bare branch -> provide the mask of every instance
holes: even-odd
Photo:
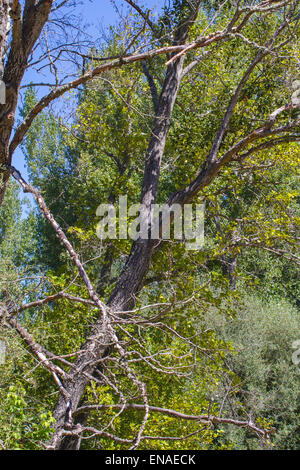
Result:
[[[147,13],[145,13],[134,1],[130,0],[125,0],[130,6],[134,8],[149,26],[154,34],[156,35],[158,34],[156,25],[151,21],[149,17],[150,11],[149,9]]]
[[[214,416],[206,415],[190,415],[170,409],[152,406],[148,405],[149,412],[159,413],[175,418],[177,418],[195,422],[207,425],[219,425],[217,424],[226,425],[232,425],[239,427],[247,428],[256,434],[261,436],[266,439],[269,439],[270,431],[269,431],[258,426],[250,420],[246,421],[238,420],[230,418],[223,418]],[[77,413],[94,409],[100,410],[103,409],[120,409],[121,407],[125,409],[145,410],[144,405],[138,404],[132,404],[120,405],[114,404],[116,405],[89,405],[83,406],[78,408]],[[143,436],[143,439],[147,439],[149,437]]]
[[[15,168],[10,166],[10,170],[13,177],[19,182],[23,189],[25,193],[29,193],[33,194],[40,208],[42,213],[50,223],[54,229],[57,236],[60,240],[67,250],[70,256],[77,268],[85,284],[88,291],[89,295],[94,302],[102,313],[104,319],[107,315],[107,308],[99,298],[77,254],[61,228],[54,218],[47,206],[44,200],[38,190],[29,185],[22,177],[20,173]]]
[[[152,98],[154,109],[155,113],[157,113],[158,109],[159,98],[156,85],[147,65],[147,63],[146,61],[142,61],[142,65],[143,71],[147,80],[150,90]]]
[[[36,116],[53,101],[72,89],[77,88],[81,85],[86,83],[104,72],[140,61],[147,60],[161,55],[184,50],[186,46],[182,45],[172,45],[138,54],[128,56],[124,56],[114,60],[109,63],[100,65],[96,67],[82,76],[52,91],[38,102],[26,117],[16,130],[9,147],[9,154],[11,158],[15,150],[22,140],[27,132]],[[226,34],[212,34],[199,43],[196,47],[204,47],[207,45],[225,38]]]

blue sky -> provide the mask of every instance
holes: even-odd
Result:
[[[101,28],[107,28],[111,25],[115,25],[119,20],[119,16],[111,0],[81,0],[80,4],[75,11],[76,16],[82,18],[82,26],[89,34],[91,38],[98,39]],[[17,149],[14,155],[13,161],[13,165],[20,170],[23,176],[27,179],[28,177],[24,157],[21,150]],[[150,9],[155,12],[159,10],[165,2],[164,0],[138,0],[137,2],[139,6],[144,8],[145,10]],[[47,74],[44,73],[39,77],[37,73],[29,69],[26,73],[23,80],[23,84],[27,84],[31,82],[47,82]],[[125,11],[129,8],[125,1],[116,0],[115,5]],[[46,87],[39,91],[39,97],[42,97],[47,91]]]
[[[108,25],[116,21],[117,17],[115,10],[110,0],[83,0],[83,3],[82,7],[79,7],[83,12],[84,17],[94,23],[95,18],[102,21],[102,23]],[[164,0],[137,0],[137,4],[141,7],[146,7],[143,9],[150,9],[154,11],[161,7],[165,3]],[[125,1],[116,0],[116,4],[119,6],[125,5]]]
[[[83,0],[83,5],[78,7],[78,10],[82,11],[85,18],[94,22],[95,18],[102,21],[107,24],[113,23],[116,19],[116,13],[112,3],[110,0]],[[146,0],[140,1],[138,0],[137,3],[140,6],[144,6],[151,9],[164,3],[162,0]],[[115,5],[119,6],[126,5],[124,1],[117,0]]]
[[[93,40],[97,41],[101,35],[101,30],[107,28],[111,25],[117,24],[120,20],[116,7],[122,14],[132,10],[124,0],[78,0],[78,6],[74,9],[72,9],[72,13],[81,20],[81,27],[84,32],[88,34],[90,40]],[[138,0],[137,3],[145,12],[149,9],[154,13],[160,10],[160,9],[165,2],[165,0]],[[37,80],[37,76],[29,69],[24,78],[24,83]],[[40,80],[41,81],[45,81],[45,75]]]

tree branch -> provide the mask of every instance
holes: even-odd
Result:
[[[10,160],[16,148],[21,142],[36,116],[52,102],[70,90],[78,87],[99,76],[101,73],[130,64],[140,61],[147,60],[161,55],[184,50],[186,45],[178,45],[168,46],[143,53],[120,57],[106,64],[102,64],[76,79],[51,91],[50,93],[40,100],[28,114],[22,123],[17,128],[9,146],[9,150]],[[224,39],[225,35],[218,36],[214,35],[211,37],[210,35],[208,40],[203,39],[203,43],[199,44],[198,47],[202,47],[219,40]]]
[[[157,113],[158,109],[159,98],[156,85],[147,65],[147,61],[142,61],[142,65],[143,71],[148,83],[152,97],[153,105],[155,113]]]
[[[261,428],[250,420],[246,421],[238,420],[230,418],[224,418],[207,415],[190,415],[170,409],[148,405],[149,412],[160,413],[174,418],[188,420],[207,425],[232,425],[239,427],[247,428],[266,439],[269,439],[270,435],[275,430],[268,430]],[[120,405],[116,404],[114,405],[87,405],[78,408],[75,414],[97,409],[99,410],[112,409],[132,409],[144,411],[145,406],[141,404],[132,404]],[[144,436],[144,440],[148,437]]]
[[[12,175],[18,182],[22,187],[25,193],[31,193],[35,198],[40,208],[42,213],[45,217],[50,223],[54,229],[57,236],[65,247],[78,270],[80,275],[84,282],[88,291],[89,295],[94,302],[102,313],[104,319],[107,315],[107,308],[103,302],[99,298],[77,254],[61,228],[54,218],[47,206],[44,200],[38,190],[29,185],[22,177],[18,170],[11,166],[9,166]]]

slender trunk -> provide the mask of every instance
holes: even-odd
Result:
[[[0,3],[0,79],[2,83],[4,76],[4,68],[5,58],[7,46],[7,40],[10,28],[10,18],[9,14],[10,10],[9,0],[2,0]],[[7,140],[4,140],[1,134],[3,133],[4,127],[2,121],[2,119],[5,115],[7,111],[7,107],[5,102],[0,101],[0,208],[2,203],[5,191],[6,186],[9,176],[9,172],[1,172],[5,169],[5,165],[7,160],[8,149],[8,145]],[[5,88],[5,96],[6,94],[6,89],[5,85],[1,85]],[[6,102],[6,95],[4,100]]]

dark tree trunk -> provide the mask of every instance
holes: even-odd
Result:
[[[9,143],[14,123],[20,85],[26,69],[28,58],[32,51],[34,45],[38,39],[47,20],[52,6],[53,0],[42,0],[38,2],[33,0],[26,0],[25,5],[24,12],[22,17],[21,7],[17,1],[15,4],[7,0],[1,0],[0,11],[0,77],[4,82],[6,89],[6,100],[5,104],[0,104],[0,208],[4,197],[7,183],[10,173],[6,168],[11,164],[11,156],[9,150]],[[12,25],[12,38],[8,48],[7,46],[7,35]],[[5,64],[5,59],[6,49],[9,49],[7,59]],[[10,8],[10,3],[12,3],[12,8]]]

